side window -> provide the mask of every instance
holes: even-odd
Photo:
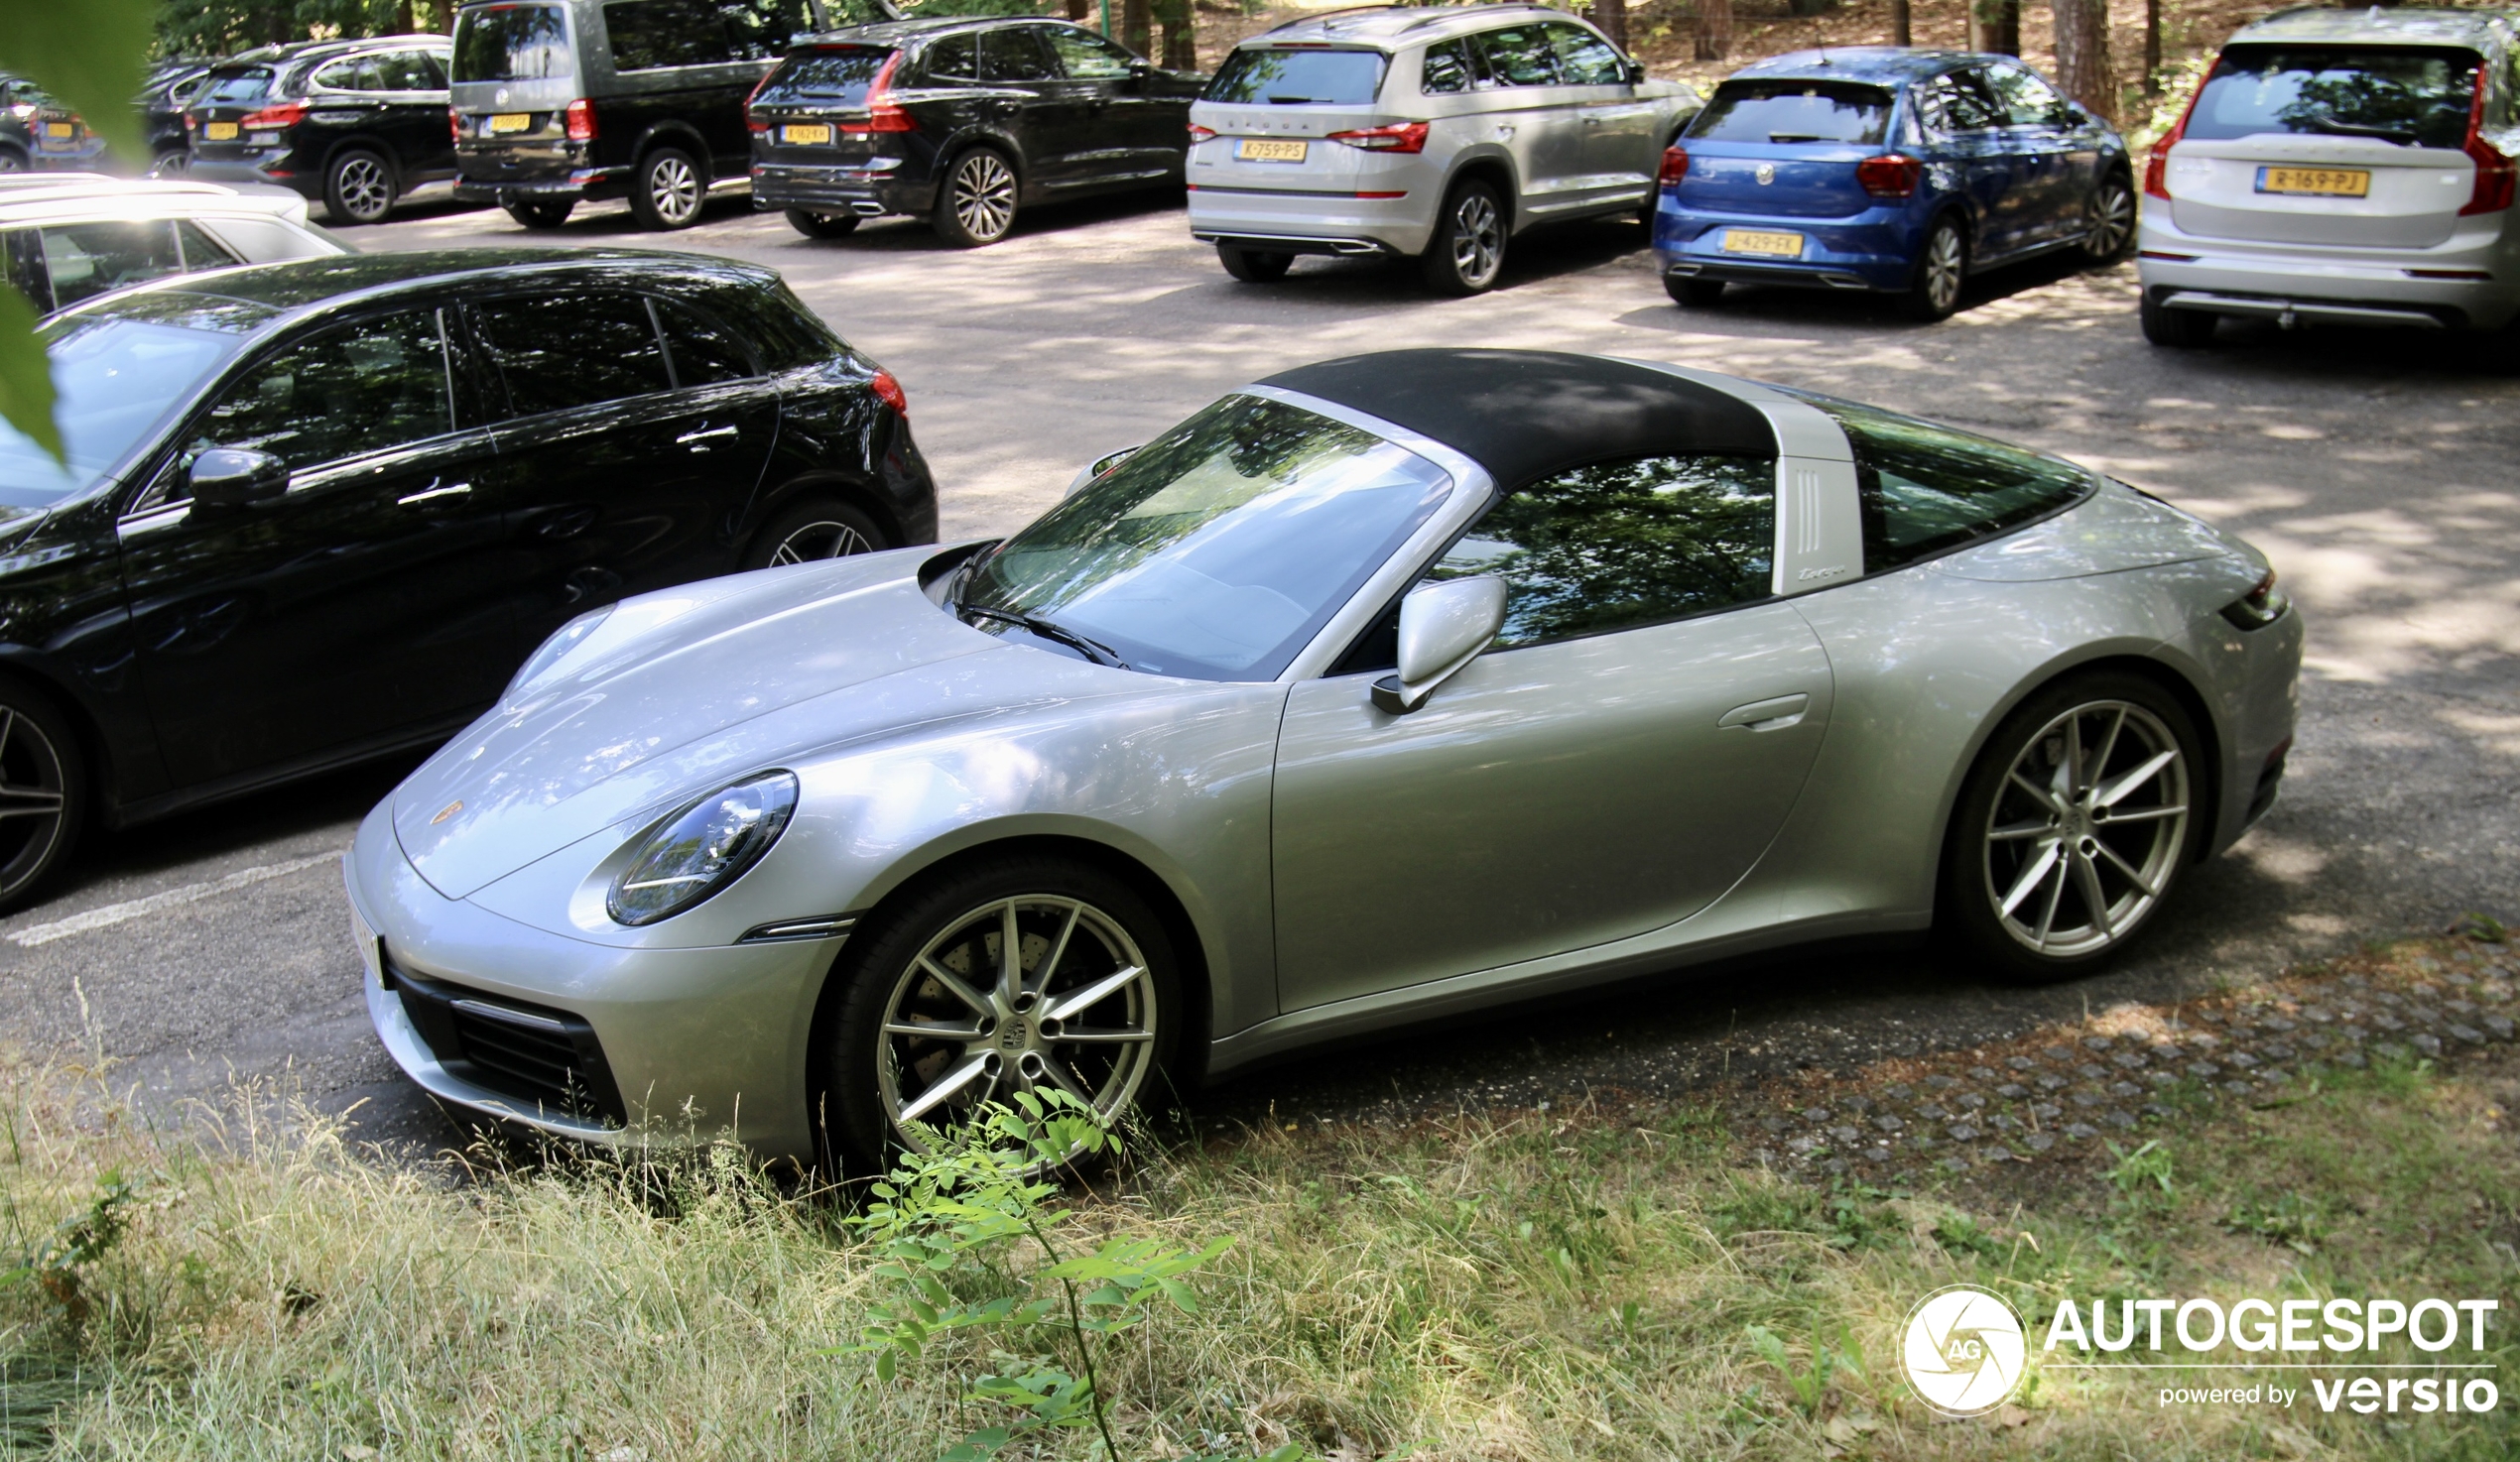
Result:
[[[173,227],[165,221],[114,221],[45,226],[41,231],[43,251],[53,294],[53,308],[58,309],[110,291],[184,270]]]
[[[425,52],[409,51],[382,54],[373,58],[379,88],[387,91],[404,92],[445,89],[442,75],[433,78],[430,56]]]
[[[1488,76],[1494,84],[1510,86],[1553,85],[1559,82],[1556,57],[1544,25],[1524,25],[1484,33],[1476,37]]]
[[[926,73],[933,78],[969,80],[978,78],[977,38],[969,33],[944,37],[930,47],[926,56]]]
[[[449,79],[445,59],[437,53],[421,53],[421,60],[426,79],[421,89],[443,91],[449,88]]]
[[[1057,75],[1056,63],[1035,27],[1010,27],[983,33],[980,38],[980,78],[984,80],[1012,82],[1054,79]]]
[[[318,67],[310,77],[310,85],[330,90],[352,91],[374,89],[372,71],[366,78],[361,75],[362,59],[346,58]]]
[[[1856,458],[1866,573],[1895,568],[1986,538],[2079,500],[2092,489],[2090,475],[2073,464],[1931,424],[1841,402],[1816,402],[1845,430]]]
[[[54,308],[50,285],[44,267],[43,243],[39,231],[31,227],[0,231],[0,270],[4,270],[7,282],[25,296],[39,314],[50,312]]]
[[[750,350],[730,330],[687,307],[669,301],[656,301],[656,313],[666,338],[674,379],[680,389],[749,378],[761,374]]]
[[[1562,22],[1553,22],[1544,26],[1557,59],[1562,79],[1565,84],[1583,85],[1624,84],[1628,79],[1625,65],[1618,54],[1604,39],[1583,27]]]
[[[1954,72],[1936,77],[1916,90],[1922,118],[1930,136],[1945,139],[1982,132],[2004,125],[2003,114],[1972,73]]]
[[[616,70],[624,71],[726,62],[735,59],[726,24],[713,7],[698,0],[614,0],[602,7]]]
[[[295,471],[440,435],[454,429],[451,391],[437,310],[389,315],[340,327],[287,348],[233,382],[196,426],[188,452],[218,446],[262,450],[278,456]]]
[[[1755,601],[1770,594],[1775,525],[1775,462],[1760,458],[1691,454],[1614,460],[1577,468],[1524,487],[1502,499],[1451,548],[1429,576],[1439,579],[1484,573],[1501,576],[1509,588],[1505,625],[1494,647],[1510,649],[1672,621]]]
[[[1064,27],[1049,27],[1042,31],[1069,77],[1076,79],[1115,79],[1131,75],[1136,58],[1123,49],[1085,30]]]
[[[226,267],[243,262],[237,254],[190,220],[177,220],[175,227],[184,269],[188,271],[198,271]]]
[[[1460,93],[1470,90],[1476,77],[1471,52],[1466,40],[1456,39],[1430,47],[1423,58],[1420,92],[1428,95]]]
[[[497,374],[503,380],[514,415],[535,415],[668,390],[671,382],[664,352],[644,300],[624,295],[571,293],[488,301],[470,307]]]
[[[1992,65],[1982,69],[1988,88],[2003,111],[2003,123],[2016,127],[2052,127],[2070,125],[2077,121],[2063,96],[2035,73],[2014,66]]]

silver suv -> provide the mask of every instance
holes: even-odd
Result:
[[[1370,8],[1296,21],[1245,42],[1227,59],[1191,114],[1189,214],[1194,237],[1216,244],[1224,269],[1246,283],[1280,280],[1298,254],[1418,256],[1432,289],[1456,296],[1484,292],[1499,278],[1509,237],[1542,222],[1617,213],[1651,214],[1662,153],[1701,101],[1688,85],[1646,79],[1643,67],[1583,21],[1541,5]]]
[[[2499,12],[2408,9],[2303,9],[2278,14],[2232,35],[2179,125],[2154,148],[2146,174],[2139,241],[2142,329],[2157,345],[2205,344],[2222,316],[2441,328],[2500,329],[2520,312],[2520,229],[2515,229],[2513,150],[2520,146],[2520,81],[2512,22]]]

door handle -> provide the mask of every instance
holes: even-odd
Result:
[[[466,495],[472,490],[470,483],[459,483],[441,486],[434,483],[431,487],[399,498],[396,503],[401,506],[411,506],[445,498]]]
[[[1746,728],[1754,733],[1788,728],[1801,722],[1808,712],[1809,696],[1805,693],[1795,693],[1738,706],[1718,719],[1718,728]]]
[[[697,444],[717,438],[738,436],[738,428],[733,424],[712,428],[702,427],[679,435],[675,440],[677,444],[690,445],[695,451],[708,451],[709,447]]]
[[[1508,124],[1500,124],[1495,127],[1494,134],[1497,140],[1502,141],[1510,140],[1515,134],[1516,126]]]

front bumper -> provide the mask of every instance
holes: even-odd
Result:
[[[807,1087],[815,1005],[841,940],[836,937],[691,949],[615,949],[548,932],[436,893],[406,860],[392,830],[390,802],[369,814],[344,865],[370,1019],[389,1054],[418,1085],[442,1101],[562,1137],[606,1146],[676,1147],[734,1137],[767,1157],[811,1160],[815,1150]],[[538,1057],[561,1061],[574,1049],[585,1099],[534,1098],[533,1083],[504,1078]],[[449,1045],[447,1005],[471,1003],[471,1018],[505,1030],[507,1054]]]
[[[1438,200],[1430,189],[1413,189],[1396,198],[1361,197],[1352,192],[1248,187],[1200,183],[1189,187],[1188,209],[1191,232],[1199,241],[1288,253],[1351,255],[1399,254],[1412,257],[1424,253],[1432,237]]]
[[[2179,229],[2158,206],[2145,209],[2139,233],[2138,275],[2147,297],[2167,306],[2264,318],[2430,328],[2498,330],[2520,316],[2520,252],[2505,242],[2503,215],[2487,215],[2493,226],[2462,228],[2442,245],[2410,249],[2325,248],[2287,243],[2265,244],[2189,233]]]
[[[1906,291],[1915,275],[1914,249],[1922,239],[1905,206],[1877,208],[1846,218],[1754,217],[1681,209],[1666,195],[1658,207],[1654,229],[1658,268],[1667,276],[1747,283],[1888,292]],[[1723,246],[1728,228],[1799,234],[1804,241],[1803,253],[1795,259],[1769,259],[1726,252]]]
[[[891,169],[755,164],[750,171],[754,207],[763,210],[798,208],[820,212],[851,213],[864,218],[888,214],[923,215],[933,210],[938,190],[933,179],[904,179]]]

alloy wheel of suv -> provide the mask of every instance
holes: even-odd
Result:
[[[30,686],[0,677],[0,909],[15,907],[63,860],[76,840],[84,815],[84,787],[76,740],[50,700]]]
[[[1476,295],[1493,287],[1501,273],[1507,246],[1503,211],[1494,190],[1484,183],[1472,179],[1459,183],[1447,200],[1422,264],[1429,286],[1438,293],[1458,296]]]
[[[966,248],[996,243],[1010,232],[1019,206],[1017,177],[1005,157],[992,148],[978,147],[963,154],[953,165],[935,215],[935,229],[948,242]]]
[[[706,188],[694,157],[680,148],[664,147],[652,151],[641,165],[638,183],[630,197],[632,209],[642,227],[653,230],[679,230],[698,223]]]
[[[786,510],[757,536],[741,566],[748,570],[792,565],[878,551],[890,547],[887,535],[867,514],[849,504],[817,500]]]
[[[397,193],[390,167],[379,154],[354,148],[338,155],[328,168],[325,181],[325,198],[328,214],[335,223],[364,225],[382,222],[390,212]]]
[[[2086,203],[2085,229],[2080,246],[2086,260],[2097,265],[2122,261],[2132,247],[2136,230],[2136,202],[2125,178],[2113,175],[2102,180]]]
[[[1956,310],[1966,273],[1966,245],[1957,223],[1948,216],[1935,222],[1920,256],[1910,289],[1900,300],[1902,312],[1912,319],[1929,322],[1945,319]]]

